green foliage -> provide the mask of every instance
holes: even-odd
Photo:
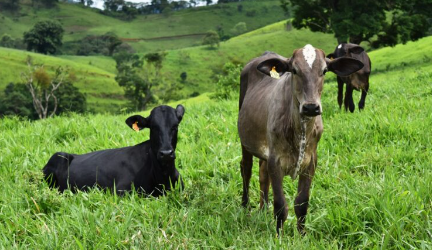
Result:
[[[127,52],[128,53],[132,53],[136,52],[126,43],[123,43],[117,35],[111,32],[105,34],[100,36],[88,36],[83,39],[80,43],[79,47],[76,53],[78,55],[88,56],[89,55],[100,55],[111,56],[115,53]]]
[[[359,44],[363,41],[369,41],[377,35],[376,41],[371,44],[376,47],[389,45],[393,46],[400,42],[405,43],[411,40],[416,40],[427,35],[428,30],[431,25],[429,21],[432,10],[432,2],[429,0],[417,0],[411,1],[397,0],[390,3],[383,1],[326,1],[322,0],[318,1],[312,0],[289,0],[289,3],[295,8],[293,24],[295,28],[302,28],[306,27],[314,31],[329,32],[333,33],[340,43],[348,41],[354,43]],[[289,11],[288,0],[280,0],[285,11]],[[390,18],[387,18],[386,13],[390,13]]]
[[[207,45],[211,48],[214,48],[215,46],[219,47],[220,38],[217,32],[215,31],[209,30],[203,38],[202,43],[203,45]]]
[[[240,74],[242,70],[243,66],[242,65],[238,65],[231,63],[226,63],[223,67],[223,73],[218,75],[217,76],[216,90],[211,97],[217,99],[224,99],[237,98],[238,96],[240,85]]]
[[[13,39],[10,35],[6,34],[4,34],[0,40],[0,46],[8,48],[14,48],[15,41]]]
[[[18,12],[20,10],[20,6],[19,1],[15,0],[0,0],[0,8],[1,10],[5,10],[13,12]]]
[[[245,33],[247,31],[247,27],[245,22],[240,22],[238,23],[230,30],[232,35],[235,36]]]
[[[9,116],[14,115],[27,118],[33,120],[35,120],[39,118],[37,113],[33,105],[32,98],[28,88],[23,84],[16,84],[10,83],[4,90],[4,95],[0,95],[0,116]],[[58,115],[71,112],[80,113],[85,113],[87,110],[87,103],[85,95],[80,92],[70,81],[66,81],[57,92],[56,95],[58,99],[58,107],[56,113]],[[54,105],[53,100],[50,100],[50,110],[52,110]]]
[[[29,31],[24,33],[24,42],[27,46],[27,51],[34,51],[45,54],[55,54],[59,46],[63,45],[62,44],[63,33],[64,31],[62,27],[58,22],[50,21],[41,21],[36,23],[34,27]]]
[[[116,80],[120,86],[124,88],[125,92],[125,97],[128,98],[133,109],[137,111],[144,110],[149,103],[156,100],[152,89],[163,82],[163,79],[161,73],[162,64],[165,56],[163,53],[150,53],[145,55],[141,58],[135,54],[124,54],[118,54],[115,58],[117,65],[118,76],[116,76]],[[144,67],[144,60],[146,64]]]

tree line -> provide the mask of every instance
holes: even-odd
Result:
[[[313,31],[329,33],[333,33],[339,43],[348,42],[359,44],[364,41],[368,42],[372,47],[376,48],[384,46],[393,46],[399,43],[405,43],[412,40],[417,40],[432,33],[431,27],[432,23],[432,0],[388,0],[384,1],[366,0],[361,1],[345,0],[280,0],[281,6],[287,13],[291,13],[293,17],[292,25],[296,28],[307,28]]]

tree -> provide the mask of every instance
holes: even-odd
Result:
[[[23,117],[27,117],[31,119],[37,119],[38,116],[33,107],[32,100],[31,96],[26,86],[22,84],[9,83],[4,90],[4,97],[0,97],[1,100],[0,105],[0,116],[11,115],[15,115]]]
[[[13,38],[9,35],[8,34],[4,34],[0,40],[0,46],[8,48],[14,48],[15,42]]]
[[[58,67],[55,72],[54,76],[49,76],[45,69],[43,65],[34,65],[30,56],[28,56],[27,61],[28,71],[21,73],[21,77],[28,89],[32,97],[32,102],[35,109],[40,119],[44,119],[52,116],[56,113],[58,106],[58,99],[56,95],[56,92],[61,85],[62,85],[67,73],[62,67]],[[55,102],[50,110],[50,102],[52,98]]]
[[[27,86],[23,84],[19,84],[9,83],[4,90],[4,97],[0,97],[0,116],[11,115],[15,115],[28,118],[34,120],[38,119],[39,117],[33,105],[31,93],[28,90]],[[72,83],[70,79],[66,79],[64,83],[56,94],[58,101],[58,108],[56,112],[56,115],[68,112],[84,113],[87,109],[87,104],[85,95],[80,92]],[[54,105],[54,101],[51,99],[49,103],[50,110]]]
[[[16,12],[19,11],[20,8],[19,1],[15,0],[0,0],[0,9],[8,10],[12,12]]]
[[[165,57],[165,53],[148,53],[142,58],[135,54],[122,53],[115,56],[116,66],[118,73],[115,79],[120,86],[124,88],[125,92],[125,96],[129,99],[134,110],[144,110],[149,102],[154,101],[155,97],[154,98],[153,88],[163,82],[162,73],[161,75],[162,64]]]
[[[247,31],[247,27],[245,22],[240,22],[236,24],[230,31],[234,36],[237,35],[244,33]]]
[[[219,47],[220,38],[217,32],[215,31],[209,30],[203,38],[202,43],[204,45],[209,45],[210,48],[212,48],[217,45]]]
[[[367,41],[376,46],[389,45],[393,46],[400,41],[404,43],[410,40],[416,40],[426,35],[430,26],[428,18],[431,18],[432,8],[431,0],[414,0],[410,1],[402,0],[378,1],[372,0],[359,1],[341,0],[281,0],[281,5],[287,13],[289,10],[289,3],[293,6],[294,12],[293,26],[298,29],[303,28],[308,28],[314,31],[333,33],[339,42],[348,42],[359,44],[363,41]],[[372,43],[371,40],[374,36],[378,36],[376,42]]]
[[[36,23],[34,27],[29,31],[24,33],[24,42],[27,46],[27,50],[30,51],[34,50],[34,51],[45,54],[54,54],[57,50],[58,47],[62,45],[62,40],[64,31],[62,27],[59,23],[51,21],[41,21]]]

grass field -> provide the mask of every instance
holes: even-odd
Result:
[[[257,29],[261,27],[285,19],[283,11],[279,6],[279,0],[261,1],[245,1],[240,4],[244,7],[240,13],[237,9],[238,3],[232,3],[195,8],[174,12],[168,16],[164,15],[137,16],[134,20],[128,22],[102,15],[97,9],[85,8],[75,4],[59,3],[58,8],[34,10],[28,6],[23,5],[20,14],[12,14],[0,11],[0,34],[9,34],[15,38],[22,38],[24,32],[30,30],[37,21],[50,19],[58,20],[63,26],[65,30],[64,38],[65,42],[77,41],[88,35],[101,35],[107,32],[113,32],[122,38],[143,39],[191,34],[204,33],[210,30],[215,30],[217,26],[221,26],[225,33],[229,35],[232,28],[239,22],[245,22],[249,31]],[[140,52],[175,49],[196,45],[200,43],[201,38],[178,38],[155,40],[149,40],[130,43],[133,48]],[[254,12],[252,16],[246,14]]]
[[[429,37],[416,42],[370,53],[374,69],[380,69],[371,76],[371,87],[364,112],[346,113],[338,109],[336,99],[336,82],[327,81],[322,95],[324,132],[318,148],[318,168],[312,185],[310,207],[306,225],[307,235],[303,238],[296,232],[293,205],[297,182],[286,177],[284,187],[290,210],[281,238],[276,238],[272,207],[263,211],[258,210],[259,193],[258,172],[256,162],[251,183],[251,200],[253,208],[249,211],[241,208],[240,147],[236,127],[238,100],[214,101],[201,97],[185,104],[186,113],[179,129],[179,138],[177,166],[184,179],[186,188],[183,192],[175,191],[159,199],[141,197],[134,193],[121,197],[94,190],[88,193],[63,194],[50,190],[42,180],[41,169],[55,151],[81,153],[136,144],[148,139],[148,131],[137,133],[129,129],[123,122],[130,114],[115,115],[95,115],[60,117],[34,122],[13,118],[2,119],[0,125],[0,248],[5,249],[432,249],[432,146],[432,112],[432,65],[412,48],[431,41]],[[412,58],[409,64],[402,68],[400,54]],[[360,94],[356,91],[354,101],[358,102]],[[398,64],[397,68],[387,67],[387,64]],[[422,54],[427,55],[428,46]]]

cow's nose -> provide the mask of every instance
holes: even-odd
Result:
[[[320,105],[319,105],[315,103],[311,103],[307,104],[304,104],[302,108],[302,115],[308,116],[311,117],[316,116],[321,114],[321,112]]]
[[[175,154],[173,150],[162,150],[160,151],[159,152],[159,158],[162,159],[166,160],[173,159],[175,158]]]

